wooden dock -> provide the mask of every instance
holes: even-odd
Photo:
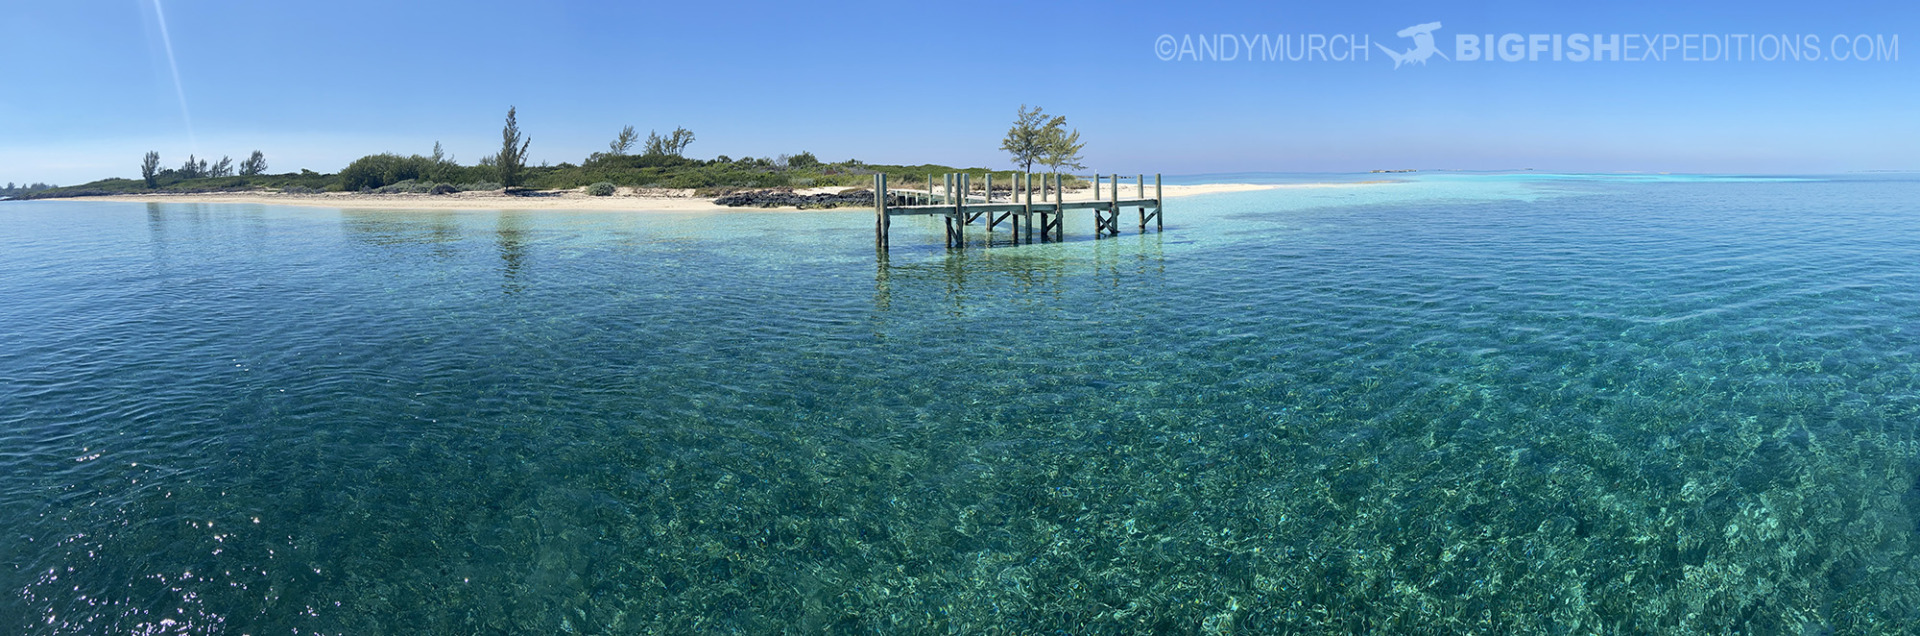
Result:
[[[1138,198],[1120,199],[1121,176],[1093,176],[1093,198],[1067,202],[1061,175],[1022,174],[1017,176],[1006,201],[995,200],[991,173],[986,175],[982,196],[973,196],[969,173],[945,174],[942,186],[936,190],[933,176],[929,174],[926,191],[889,190],[886,174],[875,174],[876,248],[884,254],[890,247],[890,220],[896,216],[944,216],[946,247],[964,248],[966,226],[980,220],[990,235],[1002,222],[1009,223],[1016,244],[1023,239],[1030,244],[1035,239],[1036,215],[1039,241],[1062,240],[1065,213],[1075,210],[1090,210],[1094,216],[1096,237],[1119,235],[1119,215],[1124,208],[1137,208],[1140,231],[1144,232],[1150,220],[1158,231],[1163,228],[1161,175],[1155,174],[1153,196],[1147,199],[1144,174],[1136,176],[1135,190]],[[1103,179],[1109,184],[1107,197],[1101,198]]]

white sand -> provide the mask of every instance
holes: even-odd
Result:
[[[1377,180],[1364,182],[1334,183],[1264,184],[1232,184],[1162,185],[1162,194],[1168,199],[1180,197],[1207,194],[1277,189],[1304,189],[1361,187],[1397,183],[1394,181]],[[1154,185],[1148,182],[1142,189],[1134,182],[1123,179],[1120,184],[1119,199],[1151,198],[1154,194]],[[1091,188],[1076,190],[1068,190],[1066,200],[1071,201],[1093,199],[1093,192]],[[1103,183],[1099,198],[1104,199],[1112,197],[1108,184]]]
[[[333,193],[311,194],[289,194],[266,192],[191,194],[139,194],[47,200],[85,201],[245,204],[257,204],[362,209],[548,210],[668,212],[799,211],[794,208],[725,207],[714,204],[711,199],[694,196],[693,190],[620,188],[616,195],[605,197],[588,196],[579,190],[544,191],[524,196],[510,196],[496,192],[464,192],[445,195]],[[1327,183],[1278,185],[1244,184],[1163,185],[1164,196],[1170,198],[1217,193],[1273,189],[1359,187],[1393,182],[1387,180],[1354,183]],[[857,189],[833,187],[796,189],[797,194],[807,195]],[[1121,198],[1143,198],[1134,184],[1122,182]],[[1091,189],[1068,191],[1068,200],[1086,200],[1092,197]],[[1154,186],[1147,184],[1146,195],[1151,196]],[[1102,198],[1112,196],[1103,186]]]

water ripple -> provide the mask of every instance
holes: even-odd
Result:
[[[1914,544],[1920,533],[1920,339],[1918,184],[1898,178],[1790,179],[1434,176],[1376,188],[1251,192],[1182,199],[1167,234],[944,253],[934,224],[903,223],[885,266],[858,240],[872,219],[861,213],[682,216],[306,210],[257,206],[0,203],[0,445],[0,630],[25,633],[1014,631],[1417,632],[1896,632],[1920,619]]]

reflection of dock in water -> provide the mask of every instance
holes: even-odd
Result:
[[[876,262],[874,297],[875,309],[889,311],[897,293],[910,305],[927,302],[931,298],[944,298],[949,308],[959,316],[978,309],[981,302],[1048,305],[1066,297],[1070,284],[1085,287],[1121,289],[1125,279],[1163,277],[1166,272],[1162,234],[1150,233],[1127,238],[1103,240],[1091,251],[1072,250],[1072,257],[1021,250],[983,250],[961,251],[944,258],[897,265],[884,258]]]

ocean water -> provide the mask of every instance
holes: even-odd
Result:
[[[692,214],[351,211],[235,205],[15,202],[0,204],[0,634],[734,633],[1911,633],[1920,611],[1920,178],[1908,174],[1779,178],[1391,174],[1392,184],[1217,194],[1172,200],[1166,230],[1093,241],[1088,218],[1070,219],[1066,243],[1008,246],[1005,231],[950,253],[929,221],[896,221],[893,254],[876,261],[868,212]]]

